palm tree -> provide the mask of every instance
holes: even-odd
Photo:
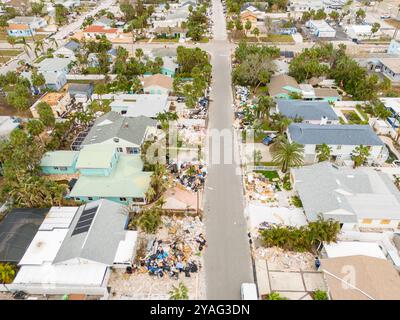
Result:
[[[135,54],[136,57],[140,62],[141,60],[144,55],[144,53],[142,49],[141,48],[137,48],[139,49],[136,49]]]
[[[188,289],[184,284],[183,282],[180,282],[178,286],[179,287],[173,286],[173,287],[171,291],[169,292],[170,296],[169,300],[188,300],[189,298],[188,293]]]
[[[322,145],[317,145],[316,149],[317,153],[317,157],[319,162],[326,161],[330,159],[331,155],[331,149],[327,144],[323,143]]]
[[[30,45],[27,42],[25,37],[23,37],[21,41],[22,46],[23,44],[23,49],[25,53],[26,53],[29,58],[31,57],[29,51],[30,50],[32,49]]]
[[[354,162],[354,168],[355,168],[364,164],[367,160],[370,154],[370,148],[367,146],[359,145],[354,149],[352,153],[351,158]]]
[[[261,119],[266,118],[267,121],[269,121],[270,111],[275,105],[275,103],[273,99],[271,97],[267,96],[261,96],[258,101],[258,102],[257,106],[255,110],[256,118]]]
[[[36,57],[38,57],[37,51],[38,52],[39,52],[43,53],[44,49],[44,46],[42,41],[38,40],[34,42],[34,48]]]
[[[16,267],[8,263],[5,264],[0,264],[0,283],[4,284],[8,284],[12,282],[14,278],[16,273]]]
[[[283,117],[279,119],[277,123],[278,130],[280,134],[283,134],[291,123],[292,123],[292,120],[286,117]]]
[[[285,137],[275,144],[271,151],[273,158],[273,162],[281,166],[281,170],[284,174],[291,167],[296,166],[300,166],[303,164],[303,160],[304,156],[303,155],[304,147],[296,142],[289,142]]]

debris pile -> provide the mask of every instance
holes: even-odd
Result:
[[[315,271],[315,259],[314,255],[308,252],[300,252],[286,251],[280,248],[276,247],[264,248],[265,247],[260,247],[255,250],[255,259],[263,260],[267,261],[270,269],[275,270],[285,270],[289,271],[298,270],[310,270]]]
[[[145,257],[139,260],[139,266],[135,266],[139,273],[147,273],[152,276],[156,276],[160,278],[167,277],[178,280],[180,276],[190,277],[192,273],[198,272],[202,266],[200,254],[206,245],[206,241],[202,233],[202,223],[198,217],[186,217],[182,219],[167,217],[163,217],[163,223],[164,227],[160,230],[154,238],[148,242],[147,251]]]
[[[182,163],[178,162],[173,164],[169,167],[177,182],[184,186],[187,190],[195,192],[202,189],[204,185],[207,174],[207,169],[205,165],[201,163],[184,162]]]
[[[246,187],[247,193],[249,197],[249,200],[258,200],[262,203],[277,203],[278,199],[276,192],[278,188],[275,182],[271,182],[260,173],[248,173],[246,181]]]

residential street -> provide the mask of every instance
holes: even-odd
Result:
[[[207,299],[240,299],[240,287],[243,282],[253,282],[250,254],[250,249],[247,237],[247,230],[244,215],[241,176],[236,172],[238,164],[224,164],[223,158],[220,165],[209,163],[209,173],[205,193],[205,214],[206,236],[209,243],[205,253],[205,260],[207,295]],[[210,51],[212,55],[213,78],[209,119],[209,130],[215,129],[220,130],[227,129],[232,133],[233,112],[232,107],[230,52],[230,45],[227,38],[221,2],[217,0],[213,0],[214,39]],[[223,143],[220,149],[224,149]]]

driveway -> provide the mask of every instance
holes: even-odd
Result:
[[[205,252],[206,290],[207,299],[240,299],[240,287],[243,282],[253,282],[252,267],[250,253],[250,248],[247,237],[247,228],[244,216],[244,202],[241,178],[238,164],[226,164],[222,163],[216,164],[209,163],[208,169],[209,173],[205,190],[205,223],[208,246]],[[213,78],[209,119],[209,129],[226,130],[233,133],[233,117],[231,85],[230,46],[227,40],[225,25],[221,1],[213,0],[214,39],[211,44],[210,52],[212,56],[211,60],[213,67]],[[227,146],[222,144],[220,151]],[[238,147],[236,143],[234,147],[236,151]]]

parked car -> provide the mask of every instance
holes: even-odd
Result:
[[[273,143],[277,136],[278,135],[272,134],[271,134],[267,136],[263,139],[262,143],[267,146],[268,146]]]
[[[391,17],[391,15],[387,14],[383,15],[379,18],[384,19],[390,19]]]

